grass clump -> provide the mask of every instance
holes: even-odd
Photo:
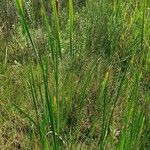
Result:
[[[1,125],[1,149],[52,149],[56,150],[63,149],[101,149],[116,149],[120,150],[149,149],[150,127],[150,108],[149,104],[150,90],[150,68],[149,37],[150,33],[149,26],[149,2],[145,0],[136,1],[130,0],[127,2],[115,0],[111,2],[107,1],[92,0],[82,1],[82,6],[76,6],[79,2],[75,3],[71,0],[59,4],[54,0],[47,2],[47,7],[43,0],[38,1],[39,4],[37,12],[31,1],[29,3],[19,0],[15,0],[16,7],[16,11],[18,15],[18,21],[13,25],[16,26],[15,33],[10,35],[6,43],[0,42],[2,46],[0,56],[2,59],[0,66],[0,85]],[[40,20],[35,16],[42,16]],[[6,41],[5,36],[2,41]],[[38,22],[38,26],[34,27]]]

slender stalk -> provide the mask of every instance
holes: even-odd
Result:
[[[73,17],[74,19],[73,14],[73,4],[72,0],[69,0],[69,28],[70,42],[70,52],[71,56],[74,56],[73,43]]]

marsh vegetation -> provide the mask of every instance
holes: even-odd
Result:
[[[60,1],[52,0],[29,0],[25,1],[21,0],[1,0],[0,3],[0,86],[0,149],[5,150],[40,150],[100,150],[148,150],[150,147],[150,2],[147,0],[80,0],[64,0]]]

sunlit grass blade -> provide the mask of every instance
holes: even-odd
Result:
[[[49,46],[51,50],[51,53],[53,61],[54,61],[55,57],[54,44],[54,40],[53,42],[51,27],[49,23],[50,22],[47,15],[43,4],[43,0],[41,0],[42,11],[41,9],[42,13],[43,16],[45,25],[47,33],[48,41]]]
[[[140,47],[142,56],[141,54],[141,61],[140,59],[141,63],[140,61],[141,65],[141,69],[142,69],[142,65],[144,64],[146,60],[145,59],[145,55],[144,44],[145,30],[145,24],[146,20],[144,19],[146,19],[146,15],[147,9],[146,10],[147,6],[147,0],[143,0],[142,12],[141,27],[141,40]]]
[[[71,56],[74,56],[73,43],[73,18],[74,20],[73,13],[73,4],[72,0],[69,0],[69,28],[70,42],[70,52]]]
[[[52,7],[53,13],[54,25],[54,29],[56,41],[56,57],[58,57],[58,56],[62,59],[61,45],[60,40],[60,35],[59,26],[59,22],[57,10],[56,6],[57,8],[56,4],[56,0],[52,0]]]

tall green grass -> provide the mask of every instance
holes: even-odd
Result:
[[[65,33],[67,26],[61,30],[59,25],[61,21],[57,13],[56,4],[56,0],[48,1],[52,8],[52,20],[49,20],[42,0],[40,1],[41,5],[41,12],[42,16],[48,43],[49,55],[44,57],[40,54],[34,41],[29,26],[27,18],[26,19],[23,6],[20,0],[15,0],[22,27],[29,40],[36,57],[40,71],[38,76],[34,69],[35,65],[32,65],[32,60],[29,64],[29,85],[32,97],[32,101],[35,114],[34,119],[14,103],[15,108],[27,117],[36,128],[37,132],[35,138],[39,139],[40,149],[53,149],[57,150],[62,149],[108,149],[129,150],[142,148],[146,150],[146,144],[140,140],[147,140],[149,120],[147,104],[149,103],[149,94],[143,95],[142,83],[147,63],[145,58],[147,54],[145,48],[149,49],[145,44],[146,38],[147,22],[146,18],[148,1],[144,0],[138,2],[132,1],[126,2],[115,0],[113,2],[105,1],[101,2],[88,0],[83,10],[73,10],[73,0],[68,0],[69,10],[68,16],[69,24],[68,44],[64,39],[61,39],[60,33]],[[65,49],[69,46],[70,51],[66,52],[72,57],[66,57],[62,50],[62,44]],[[119,128],[119,134],[114,132]],[[75,49],[77,47],[82,48],[81,50]]]

